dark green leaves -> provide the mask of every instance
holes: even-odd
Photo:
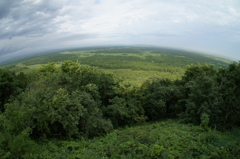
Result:
[[[7,103],[11,96],[15,96],[22,92],[25,88],[27,84],[28,80],[25,74],[21,72],[19,73],[21,74],[16,75],[15,72],[10,71],[5,69],[0,69],[0,111],[5,111],[4,104]]]

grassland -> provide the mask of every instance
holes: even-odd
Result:
[[[169,49],[163,48],[141,47],[100,47],[98,48],[90,48],[80,49],[61,51],[51,52],[43,54],[40,54],[17,60],[6,63],[3,65],[1,67],[13,70],[17,72],[23,71],[28,72],[29,70],[38,68],[42,65],[50,62],[54,62],[60,65],[63,61],[67,60],[78,61],[84,65],[88,65],[98,67],[103,70],[109,72],[113,73],[118,76],[131,83],[139,85],[144,81],[149,78],[157,77],[162,78],[168,78],[173,80],[178,79],[182,76],[185,70],[186,65],[194,64],[198,64],[208,63],[213,65],[217,68],[222,67],[226,67],[231,61],[223,58],[217,57],[210,55],[190,52],[186,51]]]

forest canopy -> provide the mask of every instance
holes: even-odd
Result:
[[[6,158],[20,158],[24,156],[32,155],[36,152],[31,145],[35,145],[40,141],[48,140],[56,138],[69,139],[89,139],[109,133],[118,128],[148,122],[158,121],[162,119],[177,119],[184,123],[190,123],[200,127],[203,132],[207,132],[213,129],[223,131],[232,129],[240,125],[239,114],[240,116],[240,100],[239,96],[240,92],[240,63],[231,63],[228,67],[216,69],[212,65],[206,64],[189,65],[181,79],[174,80],[154,78],[144,82],[141,87],[136,87],[130,84],[125,83],[120,79],[111,73],[106,73],[95,67],[83,65],[77,62],[65,61],[58,68],[54,62],[43,65],[38,69],[26,74],[22,72],[17,74],[15,72],[4,69],[0,69],[0,86],[1,90],[0,99],[0,131],[1,135],[0,144],[0,155]],[[156,146],[150,151],[156,151],[153,149],[163,149],[165,148]],[[240,155],[236,151],[231,154]]]

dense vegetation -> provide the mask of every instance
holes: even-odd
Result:
[[[18,74],[8,70],[0,69],[0,82],[1,92],[0,97],[1,101],[0,106],[1,110],[0,117],[0,158],[236,158],[240,157],[239,139],[240,91],[240,63],[231,63],[228,67],[216,68],[208,64],[189,65],[181,79],[176,80],[153,78],[146,81],[139,87],[122,82],[122,80],[110,73],[105,72],[95,67],[81,65],[77,62],[67,61],[60,64],[50,63],[42,66],[38,69],[30,71],[26,74],[22,72]],[[121,128],[130,126],[134,127],[121,130]],[[147,125],[146,122],[153,122]],[[154,122],[164,120],[156,123]]]

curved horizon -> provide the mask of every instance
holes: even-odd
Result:
[[[82,47],[110,45],[135,45],[137,44],[150,45],[195,51],[225,57],[238,61],[240,58],[239,49],[240,51],[240,1],[236,0],[222,0],[218,1],[212,0],[205,0],[201,1],[191,0],[172,0],[168,1],[164,0],[131,0],[133,1],[119,0],[114,1],[108,0],[93,0],[85,1],[79,0],[75,1],[65,0],[8,0],[10,1],[0,0],[0,61],[4,61],[18,57],[54,49],[58,49]]]
[[[137,44],[135,45],[102,45],[88,46],[68,48],[56,49],[46,50],[38,52],[32,53],[9,59],[4,61],[0,60],[0,64],[4,65],[4,64],[13,62],[16,60],[23,60],[26,58],[33,57],[36,55],[40,55],[40,56],[44,54],[45,55],[49,53],[58,53],[68,51],[73,51],[84,50],[93,49],[93,50],[97,49],[101,49],[120,48],[125,47],[133,49],[136,47],[141,49],[142,48],[147,49],[151,49],[155,48],[160,49],[164,49],[172,51],[179,51],[180,55],[183,52],[191,54],[198,54],[207,57],[212,58],[216,58],[226,61],[232,62],[236,62],[236,61],[227,57],[219,55],[217,55],[191,50],[182,49],[169,47],[156,46],[152,45]]]

